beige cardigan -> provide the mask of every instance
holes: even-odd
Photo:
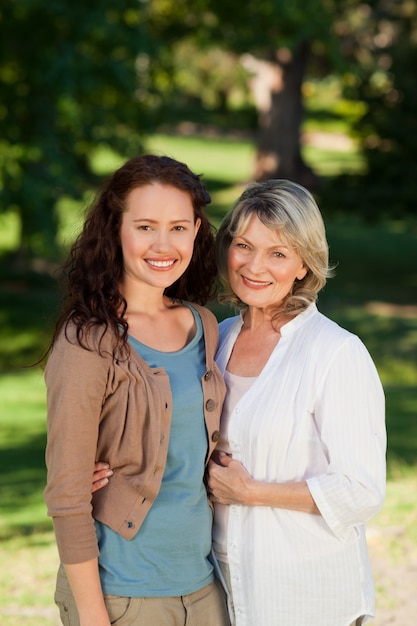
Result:
[[[75,341],[75,326],[69,325],[66,336],[63,330],[55,343],[45,370],[45,379],[47,387],[48,439],[46,454],[48,477],[44,495],[48,513],[52,517],[61,561],[66,564],[82,562],[99,556],[94,519],[101,521],[127,539],[133,538],[139,530],[159,491],[166,463],[172,411],[172,401],[169,378],[163,368],[150,368],[133,349],[128,357],[117,359],[112,356],[112,339],[110,332],[105,335],[101,345],[105,350],[103,357],[98,354],[97,345],[103,329],[97,326],[89,335],[90,350],[84,349]],[[206,372],[202,379],[204,402],[204,413],[208,436],[207,462],[219,437],[219,421],[225,393],[225,385],[214,359],[218,341],[217,321],[212,313],[203,307],[192,304],[202,318],[206,348]],[[107,461],[114,472],[107,487],[91,495],[92,472],[96,460]]]

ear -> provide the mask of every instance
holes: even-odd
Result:
[[[299,272],[296,276],[297,280],[301,281],[306,275],[308,271],[308,267],[303,264],[303,265]]]
[[[198,233],[201,223],[201,218],[197,218],[196,222],[195,222],[194,239],[195,239]]]

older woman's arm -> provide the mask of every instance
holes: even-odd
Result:
[[[254,480],[240,462],[232,459],[226,455],[219,457],[220,465],[211,460],[209,466],[209,475],[208,484],[212,501],[224,504],[239,504],[247,506],[259,506],[274,507],[305,512],[312,514],[320,514],[305,481],[284,483],[265,482]]]
[[[311,493],[324,519],[335,535],[342,539],[348,536],[353,527],[366,522],[379,512],[384,502],[386,478],[386,458],[385,399],[381,383],[375,367],[367,350],[358,337],[351,335],[334,354],[317,394],[315,418],[323,445],[327,452],[329,464],[325,474],[309,477],[307,483]]]
[[[93,475],[92,480],[91,493],[95,492],[106,486],[109,482],[109,477],[111,477],[113,473],[108,464],[104,462],[100,462],[95,463]]]

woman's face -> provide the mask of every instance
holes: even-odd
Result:
[[[295,279],[301,280],[307,274],[307,269],[298,253],[286,245],[281,238],[279,233],[268,228],[254,215],[251,219],[246,229],[240,236],[233,239],[230,245],[228,253],[228,268],[231,287],[240,300],[249,306],[266,310],[273,308],[280,304],[290,291]]]
[[[126,200],[126,210],[122,216],[120,236],[124,265],[124,281],[131,281],[163,289],[174,283],[186,270],[193,254],[194,242],[201,220],[194,221],[194,211],[191,198],[189,194],[172,186],[155,183],[136,188],[129,193]]]

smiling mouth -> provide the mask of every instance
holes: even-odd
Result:
[[[270,286],[272,283],[269,281],[256,281],[252,280],[245,276],[242,276],[243,281],[250,287],[259,288]]]
[[[175,259],[171,260],[160,261],[148,259],[145,261],[152,267],[158,269],[168,269],[174,266],[176,262],[176,260]]]

